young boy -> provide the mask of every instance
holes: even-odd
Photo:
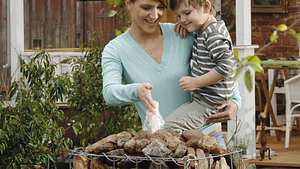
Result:
[[[235,84],[233,76],[234,59],[232,49],[232,42],[228,31],[223,21],[217,21],[213,14],[212,3],[210,0],[170,0],[170,7],[177,15],[180,26],[189,32],[193,32],[194,36],[194,40],[191,59],[190,61],[191,75],[183,77],[178,81],[183,90],[192,92],[193,101],[182,105],[165,119],[165,127],[179,130],[202,129],[207,127],[206,118],[210,115],[218,112],[218,107],[228,101],[232,97]]]

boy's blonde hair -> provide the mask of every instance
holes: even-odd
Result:
[[[188,5],[190,5],[194,7],[200,7],[202,6],[208,1],[211,3],[211,8],[210,13],[212,13],[213,15],[214,11],[214,6],[215,0],[173,0],[169,0],[169,4],[170,2],[169,6],[171,10],[176,10],[181,3],[188,3]]]

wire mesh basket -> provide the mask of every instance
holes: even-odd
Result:
[[[242,169],[246,168],[244,162],[242,158],[242,150],[234,150],[220,155],[216,155],[208,154],[203,158],[195,158],[186,156],[181,158],[163,157],[138,156],[132,156],[125,154],[121,156],[109,155],[104,153],[98,154],[87,153],[81,148],[77,148],[69,151],[69,168],[73,169],[73,164],[74,157],[79,156],[84,157],[89,160],[101,160],[110,169],[117,169],[126,168],[141,169],[148,168],[151,164],[151,168],[160,169],[202,169],[214,169],[216,168],[221,169],[225,168],[221,166],[226,162],[227,168],[234,169]],[[120,162],[124,162],[129,163],[126,167],[120,167]],[[89,163],[89,168],[93,169],[93,163]]]

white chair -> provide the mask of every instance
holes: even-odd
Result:
[[[298,107],[300,107],[300,74],[299,74],[287,80],[285,80],[285,84],[284,89],[285,87],[286,106],[286,123],[285,144],[285,148],[289,148],[290,133],[293,124],[292,124],[294,116],[295,117],[300,117],[300,113],[298,112],[293,114],[294,110]]]

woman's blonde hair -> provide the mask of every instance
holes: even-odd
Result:
[[[165,8],[169,7],[168,6],[168,0],[155,0],[153,1],[157,1],[161,3],[161,5],[162,3]],[[129,0],[130,2],[134,2],[138,0]]]

